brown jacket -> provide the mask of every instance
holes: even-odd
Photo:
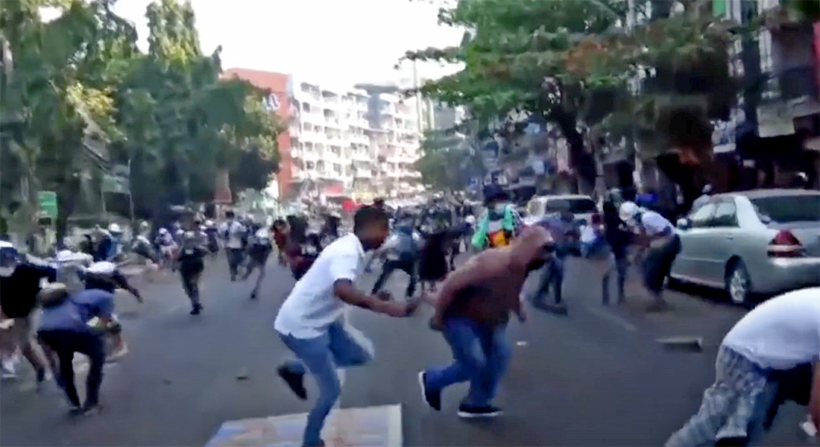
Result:
[[[513,311],[517,313],[521,311],[520,294],[528,273],[530,264],[544,256],[544,246],[552,240],[548,231],[539,226],[527,227],[511,246],[491,249],[474,257],[447,277],[436,300],[436,317],[441,320],[457,317],[466,317],[481,323],[494,325],[506,323],[509,318],[509,312]]]

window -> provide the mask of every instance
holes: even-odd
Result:
[[[569,211],[574,214],[588,213],[597,212],[597,206],[593,200],[586,198],[571,198],[569,199],[556,199],[547,201],[545,213],[551,213],[560,211],[562,208],[561,202],[566,202],[569,206]]]
[[[701,228],[709,226],[710,223],[715,212],[716,207],[714,203],[708,203],[702,206],[690,215],[689,219],[691,223],[691,228]]]
[[[771,222],[780,223],[807,222],[820,222],[820,194],[806,194],[808,195],[777,196],[751,199],[751,202],[755,208],[760,219],[765,225]]]
[[[711,225],[713,227],[737,227],[738,225],[736,211],[736,207],[733,200],[728,201],[724,201],[717,204],[713,219]]]

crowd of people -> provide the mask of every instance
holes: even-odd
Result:
[[[562,292],[564,261],[582,231],[567,208],[532,225],[525,225],[503,189],[490,186],[484,192],[484,210],[475,215],[472,208],[456,201],[435,200],[415,209],[390,209],[380,200],[355,212],[351,233],[341,234],[339,216],[327,215],[321,230],[313,232],[305,215],[278,219],[269,227],[227,212],[222,222],[194,220],[185,228],[177,223],[151,234],[144,225],[135,241],[141,255],[178,273],[194,316],[203,310],[198,288],[207,257],[224,248],[231,281],[247,280],[255,270],[260,270],[250,298],[257,299],[271,252],[278,251],[278,265],[288,268],[297,281],[278,311],[272,327],[295,358],[279,365],[278,374],[299,399],[308,399],[304,377],[311,374],[318,384],[318,398],[308,416],[302,445],[324,446],[320,433],[327,416],[340,397],[343,376],[336,369],[364,365],[373,358],[374,344],[345,320],[348,305],[396,318],[409,317],[424,303],[433,307],[430,329],[440,331],[454,354],[450,364],[419,371],[419,384],[424,401],[436,412],[442,409],[441,393],[452,384],[469,381],[470,388],[458,407],[458,415],[465,418],[495,417],[503,411],[492,403],[496,390],[506,371],[512,352],[505,335],[511,316],[526,322],[523,289],[529,274],[540,271],[535,294],[530,298],[534,308],[566,314]],[[141,296],[109,257],[92,259],[75,271],[82,286],[74,291],[65,279],[65,265],[39,265],[20,255],[12,244],[0,241],[0,303],[5,330],[2,342],[4,375],[14,375],[13,354],[17,348],[34,368],[38,385],[48,379],[49,369],[72,405],[71,414],[89,414],[98,408],[103,363],[128,351],[114,308],[114,289],[125,289],[141,301]],[[752,311],[727,335],[718,354],[716,383],[706,392],[699,413],[670,438],[667,445],[743,445],[771,421],[769,417],[786,399],[808,404],[812,423],[820,422],[820,373],[812,367],[820,352],[820,311],[815,287],[776,298]],[[681,244],[669,219],[612,194],[604,201],[602,223],[596,230],[608,246],[609,265],[602,281],[604,304],[609,304],[610,276],[617,275],[618,302],[625,300],[624,284],[630,261],[643,260],[643,283],[655,300],[652,308],[664,308],[663,284]],[[77,351],[90,358],[85,400],[79,400],[71,360]],[[411,278],[402,300],[383,289],[392,272],[403,271]],[[360,275],[374,266],[381,259],[381,271],[370,294],[355,286]],[[463,250],[474,252],[464,263],[456,266],[455,256]],[[554,302],[545,303],[551,288]],[[38,325],[33,316],[42,308]]]

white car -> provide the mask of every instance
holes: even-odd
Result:
[[[527,205],[526,216],[522,219],[526,225],[531,225],[536,223],[551,215],[556,214],[560,211],[560,207],[556,206],[558,202],[566,202],[569,206],[569,211],[574,215],[577,222],[582,225],[588,224],[592,220],[592,216],[598,213],[598,208],[596,203],[590,196],[584,195],[548,195],[546,196],[537,196],[531,199]]]

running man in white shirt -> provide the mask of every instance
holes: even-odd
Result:
[[[702,403],[697,413],[667,441],[666,447],[713,445],[750,445],[756,442],[770,425],[780,404],[791,399],[802,405],[807,405],[811,422],[820,427],[820,370],[817,365],[820,354],[820,286],[790,292],[771,299],[752,310],[733,327],[724,338],[717,355],[716,364],[716,378],[713,385],[705,391]]]
[[[220,228],[220,233],[225,241],[226,253],[229,266],[231,281],[235,281],[238,273],[238,269],[244,260],[245,248],[245,243],[247,232],[247,228],[237,220],[233,211],[227,211],[225,214],[227,220]]]
[[[298,282],[282,305],[273,326],[285,344],[301,361],[285,362],[277,372],[300,399],[307,399],[303,376],[309,371],[318,382],[319,396],[315,405],[308,415],[302,446],[324,446],[320,433],[326,417],[338,399],[341,391],[341,384],[335,368],[364,365],[372,358],[372,344],[344,323],[344,312],[347,304],[395,317],[404,317],[411,314],[418,303],[401,303],[390,301],[389,294],[367,295],[355,288],[354,283],[364,266],[363,261],[365,252],[380,247],[389,234],[389,217],[384,211],[371,207],[364,207],[355,214],[353,233],[339,238],[324,249],[305,275]]]
[[[657,212],[640,209],[634,202],[623,202],[619,208],[619,217],[624,222],[638,235],[638,239],[647,249],[643,265],[644,284],[655,300],[648,310],[662,310],[667,307],[662,295],[664,283],[671,270],[674,261],[681,249],[681,243],[674,226],[665,218]]]

